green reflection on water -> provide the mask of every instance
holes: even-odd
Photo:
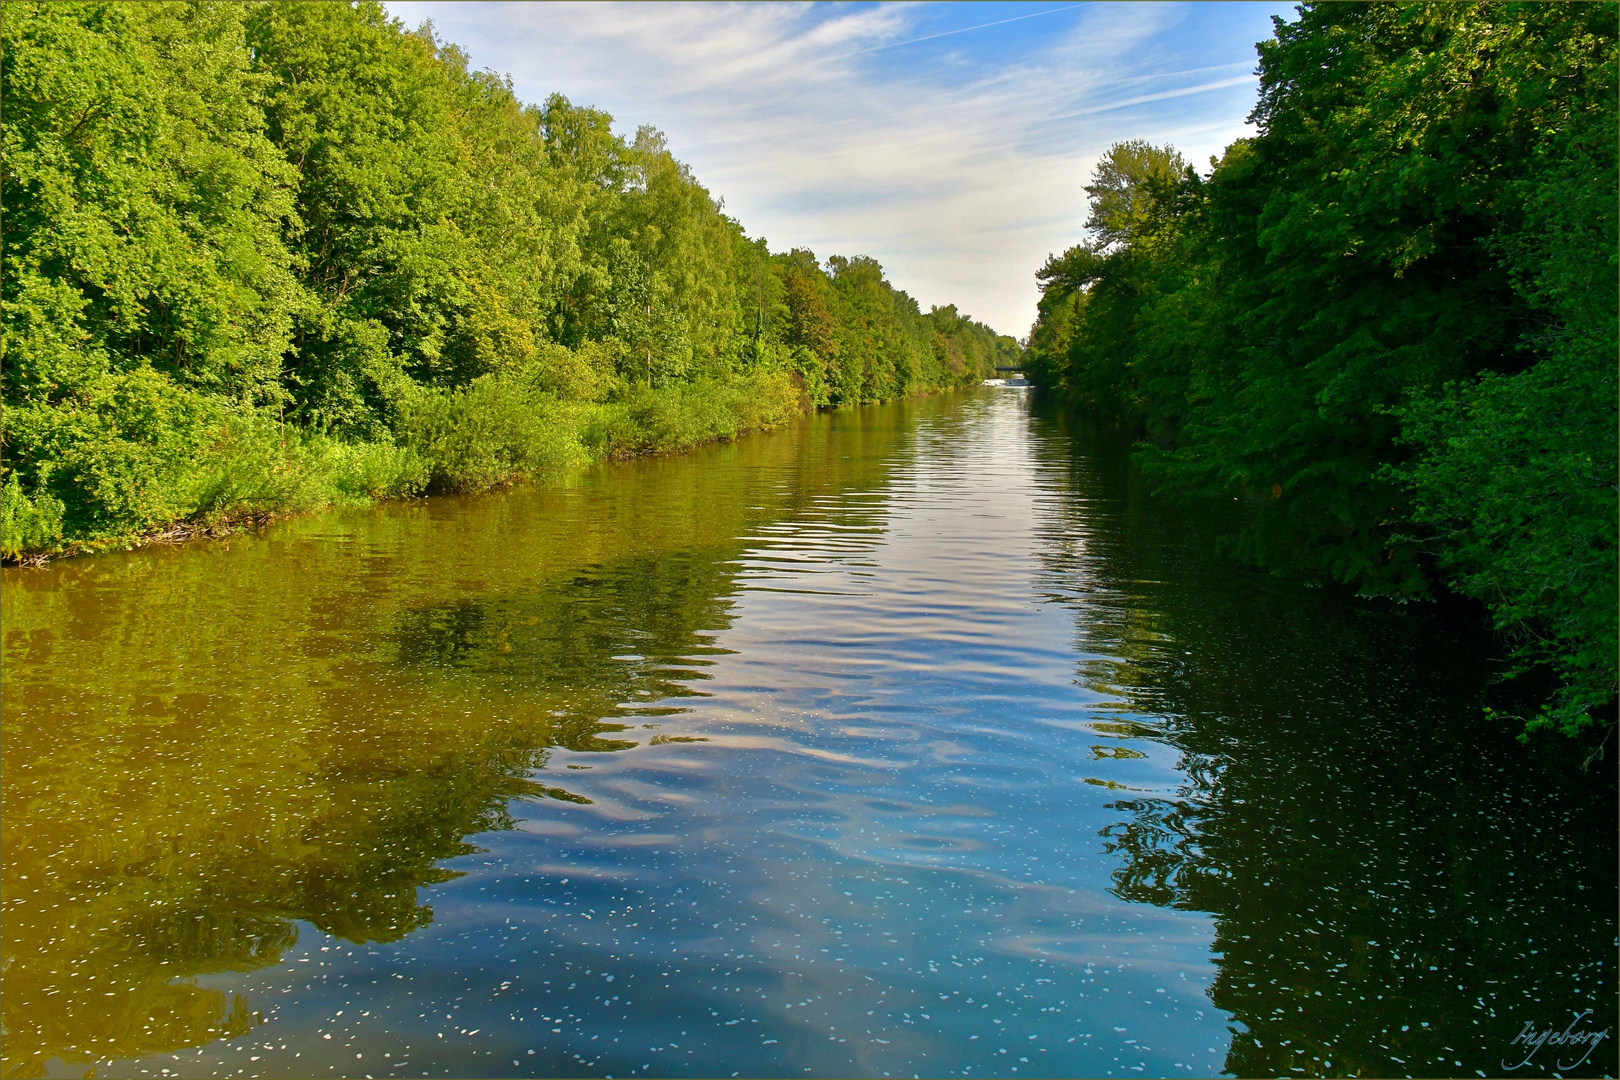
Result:
[[[789,430],[670,459],[603,468],[551,489],[413,503],[281,523],[262,536],[177,550],[147,550],[4,572],[4,1076],[41,1076],[52,1056],[73,1064],[196,1046],[249,1031],[259,1020],[243,997],[194,984],[199,975],[274,965],[296,941],[296,919],[353,942],[396,940],[434,919],[416,890],[449,878],[440,861],[475,850],[464,837],[510,826],[510,798],[583,798],[527,777],[558,748],[577,753],[624,751],[650,739],[671,707],[637,704],[693,694],[716,631],[725,628],[740,554],[757,531],[788,515],[829,514],[870,527],[872,510],[820,509],[829,496],[880,491],[913,411],[949,408],[949,399],[822,415]]]
[[[1151,486],[1128,465],[1129,440],[1051,410],[1035,418],[1049,465],[1068,470],[1076,499],[1054,504],[1044,555],[1058,598],[1077,603],[1079,682],[1119,697],[1119,708],[1160,722],[1094,722],[1099,734],[1152,738],[1178,748],[1187,782],[1175,798],[1128,797],[1112,804],[1120,819],[1102,832],[1104,848],[1119,859],[1112,890],[1124,900],[1215,914],[1217,975],[1210,998],[1238,1020],[1225,1068],[1233,1075],[1500,1075],[1524,1021],[1561,1031],[1577,1011],[1594,1010],[1579,1031],[1616,1025],[1616,795],[1613,774],[1582,774],[1576,756],[1556,737],[1522,747],[1511,725],[1492,726],[1480,717],[1493,672],[1492,645],[1474,614],[1433,604],[1396,607],[1247,570],[1213,555],[1227,508],[1180,509],[1150,497]],[[1612,1037],[1577,1072],[1614,1076],[1617,1051]],[[1552,1054],[1534,1070],[1552,1071]]]
[[[353,942],[395,941],[435,918],[417,890],[447,878],[443,860],[474,851],[468,836],[509,827],[512,798],[582,800],[558,767],[675,738],[658,725],[703,691],[748,560],[768,555],[773,527],[815,519],[870,542],[881,536],[887,485],[924,419],[956,406],[941,399],[818,417],[790,431],[678,458],[600,470],[553,489],[462,500],[434,500],[293,522],[233,544],[129,553],[4,574],[3,841],[5,1075],[38,1076],[52,1056],[74,1063],[203,1045],[253,1028],[253,1003],[196,980],[282,962],[301,920]],[[1034,415],[1036,466],[1061,479],[1038,510],[1042,598],[1073,607],[1079,684],[1106,695],[1078,745],[1113,816],[1097,842],[1114,860],[1111,888],[1124,901],[1211,913],[1215,923],[1213,1004],[1239,1020],[1225,1066],[1236,1074],[1498,1074],[1503,1045],[1526,1019],[1542,1025],[1595,1001],[1598,1027],[1613,1021],[1614,790],[1479,724],[1489,642],[1427,608],[1399,612],[1245,571],[1212,554],[1213,510],[1179,511],[1153,499],[1126,463],[1126,441]],[[1179,752],[1180,791],[1131,779],[1164,752]],[[1613,1040],[1589,1064],[1614,1072]]]

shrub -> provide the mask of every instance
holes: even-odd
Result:
[[[571,406],[522,382],[498,376],[485,376],[463,388],[448,390],[422,388],[413,393],[401,410],[400,429],[404,446],[424,464],[431,489],[448,492],[471,491],[489,488],[526,476],[581,464],[590,458],[577,436]]]

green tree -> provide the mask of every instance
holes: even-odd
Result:
[[[216,5],[38,4],[7,8],[0,82],[5,108],[3,332],[5,466],[8,504],[49,534],[58,515],[66,532],[96,534],[150,526],[176,509],[163,488],[186,462],[220,438],[227,414],[281,401],[281,359],[304,296],[281,236],[295,220],[291,175],[266,135],[261,103],[266,89],[240,46],[243,9]]]
[[[0,554],[11,559],[62,547],[117,543],[168,527],[207,528],[237,518],[421,490],[484,488],[598,456],[675,449],[776,422],[796,409],[924,392],[973,380],[976,365],[928,368],[932,330],[871,259],[837,260],[824,270],[808,252],[775,257],[731,218],[651,126],[621,138],[608,115],[554,95],[539,107],[518,101],[507,78],[470,70],[466,56],[425,25],[412,32],[369,0],[353,4],[19,4],[7,6],[0,77],[5,103],[0,341],[4,410],[0,420]],[[949,333],[965,342],[995,335],[966,322]]]
[[[1550,718],[1571,732],[1615,698],[1615,485],[1614,166],[1616,15],[1613,5],[1307,5],[1260,47],[1259,135],[1233,144],[1205,178],[1184,167],[1174,152],[1133,141],[1113,147],[1091,183],[1090,241],[1048,261],[1030,355],[1041,380],[1095,411],[1120,418],[1148,437],[1138,455],[1169,493],[1239,499],[1247,508],[1233,551],[1273,569],[1341,579],[1372,595],[1423,596],[1438,582],[1485,601],[1513,640],[1521,665],[1549,663],[1566,681]]]

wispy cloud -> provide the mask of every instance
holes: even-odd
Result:
[[[469,4],[400,2],[388,8],[411,26],[432,18],[442,37],[465,47],[474,65],[510,73],[521,96],[538,101],[553,91],[612,112],[623,131],[650,122],[666,132],[672,149],[750,230],[779,249],[807,246],[819,254],[871,254],[924,305],[949,302],[1009,334],[1026,333],[1037,297],[1033,273],[1047,254],[1079,239],[1085,177],[1110,142],[1137,137],[1176,142],[1191,160],[1204,160],[1240,134],[1253,100],[1253,43],[1270,34],[1269,15],[1290,10],[1283,4],[861,5],[715,4]]]
[[[844,55],[853,56],[911,45],[1004,25],[1029,19],[1052,15],[1082,7],[1085,4],[1072,4],[1066,6],[1028,13],[1007,18],[927,35],[906,40],[874,46]]]

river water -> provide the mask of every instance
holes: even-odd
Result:
[[[1009,388],[822,414],[775,433],[676,457],[604,467],[544,489],[410,502],[294,520],[230,542],[123,552],[4,573],[4,1076],[203,1076],[913,1076],[1504,1075],[1527,1051],[1524,1028],[1610,1032],[1583,1063],[1574,1044],[1542,1046],[1510,1075],[1614,1075],[1616,896],[1615,786],[1480,719],[1491,654],[1476,626],[1429,605],[1380,605],[1239,568],[1214,552],[1228,508],[1176,509],[1150,497],[1120,437],[1087,429]]]

